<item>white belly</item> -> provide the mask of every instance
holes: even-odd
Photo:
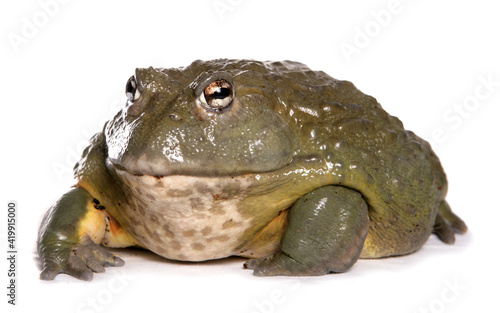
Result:
[[[129,204],[121,206],[125,212],[120,212],[119,219],[124,227],[146,248],[162,256],[170,259],[190,261],[198,261],[221,258],[237,254],[243,243],[242,237],[251,224],[251,218],[240,213],[238,205],[253,179],[251,175],[232,178],[210,178],[186,176],[169,176],[158,178],[148,175],[136,176],[124,171],[117,170],[117,174],[130,189]]]

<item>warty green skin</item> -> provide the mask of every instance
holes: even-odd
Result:
[[[374,258],[407,254],[420,248],[434,230],[445,242],[453,242],[453,232],[465,232],[466,226],[449,208],[445,200],[447,180],[439,161],[427,142],[406,130],[398,119],[386,113],[375,99],[362,93],[351,82],[337,80],[320,71],[313,71],[298,62],[265,62],[221,59],[210,61],[195,61],[189,67],[174,69],[137,69],[136,76],[141,96],[116,115],[92,141],[75,168],[78,186],[100,201],[108,214],[142,246],[168,258],[192,261],[238,255],[257,259],[246,264],[260,275],[316,275],[347,270],[359,258]],[[331,203],[345,203],[354,217],[339,223],[335,218],[338,205],[330,206],[317,229],[326,229],[314,234],[318,242],[330,241],[332,262],[319,261],[306,271],[284,261],[279,264],[280,270],[268,261],[288,249],[287,256],[294,255],[300,260],[314,252],[296,245],[301,240],[284,227],[267,227],[286,213],[289,225],[303,225],[308,237],[307,225],[319,210],[323,198]],[[229,107],[219,112],[208,111],[200,102],[200,95],[208,84],[217,79],[227,79],[234,88],[234,100]],[[218,237],[206,232],[207,241],[190,242],[193,235],[205,234],[202,221],[215,215],[228,216]],[[45,221],[38,241],[43,251],[59,244],[53,235],[60,227],[56,222],[48,226]],[[56,204],[47,215],[72,215],[83,216]],[[228,241],[230,235],[236,238],[232,246],[219,253],[209,250]],[[351,249],[341,249],[349,236],[355,239]],[[342,239],[330,230],[336,228],[348,230]],[[190,200],[193,213],[185,214],[185,203],[181,200]],[[310,198],[314,205],[301,204],[305,196]],[[184,220],[197,225],[187,231]],[[184,236],[171,230],[175,228],[184,230]],[[60,257],[57,262],[64,263],[66,258]]]

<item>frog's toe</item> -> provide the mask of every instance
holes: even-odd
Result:
[[[452,213],[453,215],[453,216],[449,221],[451,225],[451,226],[455,233],[462,234],[466,233],[468,228],[467,227],[464,221],[462,220],[457,216]]]
[[[60,272],[61,274],[61,268],[55,262],[51,261],[46,261],[40,274],[40,279],[45,280],[53,280]]]
[[[93,278],[93,274],[91,270],[85,262],[75,254],[70,256],[67,263],[63,267],[63,273],[66,273],[78,279],[86,281],[91,281]],[[71,252],[74,253],[76,252]]]
[[[440,215],[437,215],[436,218],[433,228],[433,233],[437,235],[439,239],[447,244],[453,244],[455,241],[455,233],[452,227],[449,222]]]
[[[121,258],[114,254],[110,252],[105,248],[101,246],[94,243],[90,243],[92,244],[83,245],[75,250],[75,255],[80,259],[94,272],[104,272],[104,266],[123,266],[124,262]]]
[[[467,231],[467,227],[465,223],[461,218],[454,214],[446,201],[443,201],[440,206],[434,223],[433,229],[433,233],[437,235],[442,241],[448,244],[453,244],[455,241],[455,233],[463,234]]]

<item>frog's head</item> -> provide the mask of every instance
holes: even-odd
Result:
[[[276,111],[277,101],[272,84],[267,77],[251,69],[263,66],[249,61],[239,64],[219,60],[208,62],[197,61],[185,68],[173,69],[142,68],[136,70],[136,75],[131,77],[126,84],[127,107],[118,113],[105,129],[109,159],[113,165],[134,174],[144,174],[157,176],[174,175],[218,176],[233,176],[248,173],[268,172],[282,168],[291,162],[297,145],[296,135]]]

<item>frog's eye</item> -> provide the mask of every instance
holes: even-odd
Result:
[[[139,91],[137,82],[134,76],[132,76],[128,79],[125,90],[128,99],[127,104],[127,115],[136,117],[140,115],[143,111],[145,106],[144,105],[140,91]]]
[[[128,80],[126,86],[126,95],[129,101],[133,102],[137,100],[140,96],[141,95],[139,90],[138,89],[137,80],[136,82],[135,76],[131,76]]]
[[[218,112],[227,107],[232,103],[233,99],[233,88],[230,82],[224,79],[219,79],[212,82],[205,88],[203,92],[200,96],[201,101],[205,106]]]

